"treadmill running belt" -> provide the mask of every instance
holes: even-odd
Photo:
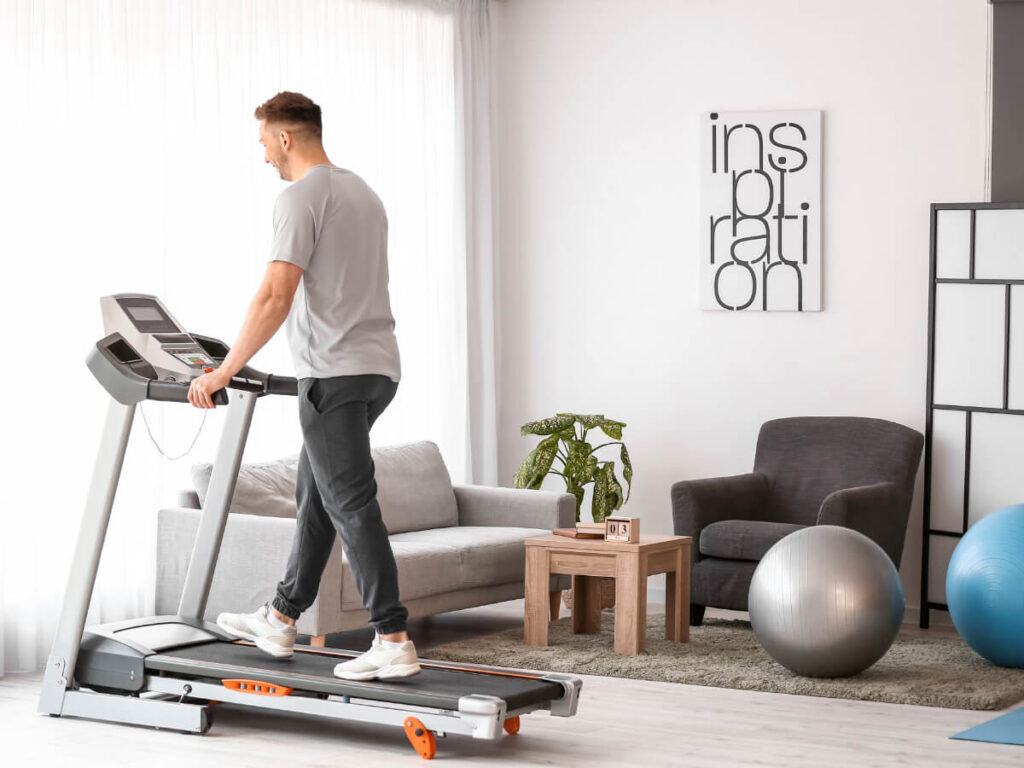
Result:
[[[346,681],[333,676],[333,666],[356,655],[352,652],[297,647],[291,659],[274,659],[246,642],[227,643],[215,641],[171,650],[146,657],[144,663],[146,669],[203,678],[225,679],[236,678],[259,680],[305,691],[411,705],[457,710],[460,697],[473,694],[490,695],[506,700],[507,712],[562,698],[563,686],[530,675],[486,667],[430,668],[431,662],[421,659],[422,671],[413,677],[382,681]],[[436,661],[439,666],[456,666]]]

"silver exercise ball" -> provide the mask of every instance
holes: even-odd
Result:
[[[894,641],[904,615],[905,601],[899,575],[885,551],[861,533],[840,526],[810,526],[788,535],[773,546],[761,560],[752,577],[748,601],[751,624],[759,643],[775,660],[797,674],[812,677],[845,677],[864,671],[884,655]]]

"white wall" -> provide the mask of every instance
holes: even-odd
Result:
[[[750,471],[758,426],[769,418],[797,415],[859,415],[893,419],[923,431],[925,414],[929,202],[984,199],[986,136],[987,3],[982,0],[822,1],[699,0],[503,0],[494,6],[498,103],[502,280],[500,466],[502,484],[510,485],[515,468],[536,440],[519,436],[520,424],[561,411],[598,412],[629,423],[624,435],[636,468],[634,494],[623,513],[639,515],[645,532],[671,533],[670,485],[677,480]],[[823,313],[739,314],[698,310],[698,114],[713,110],[823,109]],[[908,606],[919,603],[921,478],[902,566]],[[558,489],[561,479],[550,476],[545,487]]]

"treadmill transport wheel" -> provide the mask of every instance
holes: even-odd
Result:
[[[413,747],[421,757],[428,760],[434,757],[436,753],[436,742],[434,734],[430,731],[426,729],[422,722],[413,717],[407,717],[404,722],[404,728],[407,736]]]
[[[520,716],[516,716],[511,718],[507,718],[503,723],[503,727],[506,733],[513,735],[517,734],[520,729]]]

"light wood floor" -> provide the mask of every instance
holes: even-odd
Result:
[[[578,716],[566,719],[537,713],[523,717],[521,733],[492,742],[454,735],[438,740],[436,763],[462,766],[533,765],[604,767],[654,766],[859,766],[997,767],[1024,765],[1024,747],[953,741],[948,736],[994,717],[999,713],[953,710],[795,696],[589,676],[584,681]],[[399,728],[348,723],[220,706],[213,729],[204,737],[35,714],[39,675],[11,675],[0,680],[0,766],[185,766],[189,768],[282,765],[356,768],[424,765]],[[522,625],[522,600],[414,621],[409,627],[424,658],[432,645]],[[328,636],[328,644],[361,650],[369,641],[369,631]]]

